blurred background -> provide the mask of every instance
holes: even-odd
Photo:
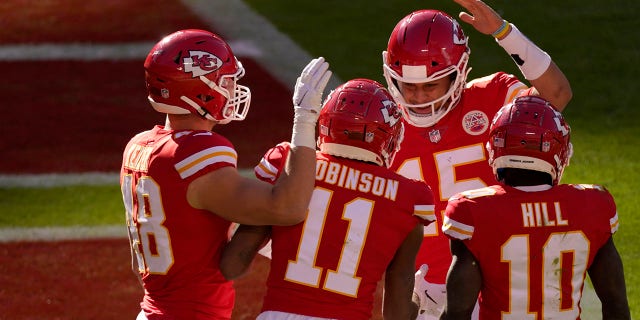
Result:
[[[324,56],[334,72],[333,87],[347,79],[364,76],[383,83],[381,53],[396,22],[415,9],[436,8],[455,16],[463,9],[452,1],[408,1],[356,0],[346,1],[174,0],[96,1],[63,0],[41,1],[7,0],[0,2],[0,100],[0,132],[0,240],[0,301],[6,301],[7,308],[0,307],[0,319],[20,319],[11,312],[31,312],[17,303],[56,306],[56,312],[74,317],[67,307],[78,303],[79,299],[64,298],[64,287],[53,293],[55,274],[67,268],[91,282],[105,274],[117,272],[126,284],[124,309],[134,312],[141,294],[128,264],[128,249],[124,235],[124,215],[117,178],[123,147],[132,135],[165,121],[146,102],[142,64],[151,46],[165,35],[184,28],[202,28],[217,32],[227,39],[248,71],[242,83],[251,87],[254,98],[246,121],[215,128],[233,142],[239,152],[239,167],[250,170],[268,148],[290,137],[291,95],[296,76],[311,57]],[[569,79],[575,96],[563,113],[571,125],[575,153],[562,181],[566,183],[595,183],[605,185],[616,198],[621,226],[614,238],[623,259],[633,318],[640,318],[640,277],[630,271],[640,267],[639,233],[640,219],[635,213],[640,204],[635,192],[639,189],[640,130],[636,79],[640,63],[639,2],[629,0],[607,1],[502,1],[485,1],[551,55]],[[75,259],[80,252],[64,245],[10,239],[60,227],[72,227],[78,237],[90,237],[100,227],[115,228],[115,242],[99,242],[81,252],[93,254],[105,270],[80,270]],[[471,47],[469,80],[503,70],[521,76],[515,65],[494,40],[461,22]],[[46,289],[33,289],[44,297],[21,296],[25,283],[40,284],[52,282]],[[116,308],[106,301],[104,292],[93,293],[103,310]],[[20,276],[17,272],[35,265],[30,274]],[[103,312],[96,312],[94,319],[112,318]],[[53,260],[61,266],[48,270]],[[109,247],[107,258],[99,250]],[[46,259],[57,254],[68,258]]]

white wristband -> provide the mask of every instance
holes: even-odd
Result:
[[[291,142],[292,147],[301,146],[307,147],[316,150],[316,143],[315,130],[316,126],[317,114],[313,114],[310,112],[306,112],[296,112],[294,115],[294,125],[293,123]]]
[[[551,62],[551,57],[545,52],[538,47],[525,36],[511,23],[511,31],[507,36],[500,40],[495,39],[502,48],[511,56],[524,76],[528,80],[534,80],[540,77],[548,68]]]

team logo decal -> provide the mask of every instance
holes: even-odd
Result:
[[[383,116],[384,121],[390,125],[391,127],[395,126],[396,123],[401,120],[401,113],[400,113],[397,108],[396,111],[392,114],[390,114],[390,110],[388,109],[395,108],[396,108],[396,104],[392,101],[388,100],[383,100],[382,103],[384,107],[380,109],[381,112]]]
[[[462,31],[462,29],[457,22],[458,21],[453,20],[453,34],[453,43],[457,45],[464,45],[467,43],[467,39],[464,35]]]
[[[485,132],[489,127],[489,118],[483,111],[473,110],[464,115],[462,119],[462,126],[465,132],[471,135],[479,135]]]
[[[222,66],[222,60],[218,57],[208,52],[200,51],[189,51],[189,56],[184,58],[183,62],[185,72],[191,72],[194,78],[208,74],[217,70]]]

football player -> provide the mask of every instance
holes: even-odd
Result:
[[[435,219],[431,190],[425,183],[408,179],[388,169],[387,165],[396,151],[402,136],[403,126],[399,109],[385,88],[374,80],[355,79],[345,83],[330,93],[325,101],[318,120],[318,147],[315,189],[308,209],[308,216],[305,222],[292,226],[254,227],[244,225],[239,227],[223,254],[221,269],[228,278],[240,276],[247,268],[262,245],[271,238],[272,257],[266,292],[259,320],[287,319],[292,320],[325,319],[371,319],[377,285],[384,277],[383,315],[387,319],[415,319],[418,310],[417,301],[412,301],[415,258],[422,239],[423,227]],[[255,168],[256,177],[263,180],[278,184],[290,146],[287,142],[270,150]]]
[[[571,156],[570,129],[561,115],[546,101],[538,97],[520,97],[498,111],[492,123],[486,148],[489,154],[489,162],[499,184],[484,188],[466,191],[456,195],[449,200],[442,230],[450,238],[453,261],[447,280],[447,305],[441,319],[470,319],[479,292],[479,319],[580,319],[580,302],[586,274],[590,276],[596,292],[602,303],[602,319],[630,319],[622,262],[614,244],[612,235],[620,228],[614,198],[604,187],[596,185],[578,185],[558,184]]]
[[[490,120],[498,109],[519,95],[539,95],[550,101],[561,111],[572,97],[569,82],[547,53],[540,49],[512,24],[504,20],[482,1],[455,0],[470,12],[460,14],[461,20],[470,24],[481,33],[494,36],[496,40],[514,60],[524,76],[532,84],[530,88],[514,75],[499,72],[467,82],[470,51],[467,38],[457,21],[442,11],[434,10],[419,10],[408,15],[397,24],[390,35],[387,48],[383,53],[383,71],[389,90],[403,112],[406,131],[404,140],[391,168],[404,176],[428,182],[434,193],[439,226],[448,198],[461,191],[489,186],[496,182],[487,161],[487,155],[483,145],[487,138]],[[436,319],[444,306],[446,273],[451,262],[448,240],[434,223],[425,230],[423,243],[417,259],[418,279],[415,292],[422,297],[421,319]]]
[[[303,71],[295,88],[293,100],[295,113],[290,155],[282,176],[275,185],[242,177],[236,169],[237,155],[232,144],[224,137],[212,131],[216,125],[243,120],[247,113],[251,97],[249,88],[236,82],[244,75],[244,69],[222,37],[207,31],[189,29],[176,32],[165,37],[152,48],[144,63],[149,102],[156,111],[166,114],[166,122],[134,136],[124,150],[120,180],[128,227],[134,272],[139,276],[145,291],[138,319],[230,319],[235,296],[232,283],[223,277],[217,265],[231,222],[281,225],[294,224],[303,220],[314,185],[315,153],[315,126],[321,105],[322,93],[331,75],[323,58],[313,59]]]

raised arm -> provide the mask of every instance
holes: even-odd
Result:
[[[481,33],[494,36],[497,41],[513,59],[524,76],[534,88],[532,94],[541,96],[553,104],[559,111],[563,110],[572,98],[572,90],[568,80],[564,74],[552,60],[548,54],[538,47],[514,26],[505,20],[489,6],[480,0],[453,0],[469,12],[461,12],[459,16],[461,20],[471,25]]]
[[[328,64],[322,57],[311,61],[304,69],[297,81],[293,98],[294,110],[294,121],[290,152],[283,172],[275,185],[241,176],[235,168],[228,167],[213,171],[195,180],[189,185],[188,200],[193,207],[210,211],[228,220],[244,224],[259,225],[291,225],[302,221],[306,216],[307,207],[315,184],[315,128],[321,105],[322,95],[331,75]]]

